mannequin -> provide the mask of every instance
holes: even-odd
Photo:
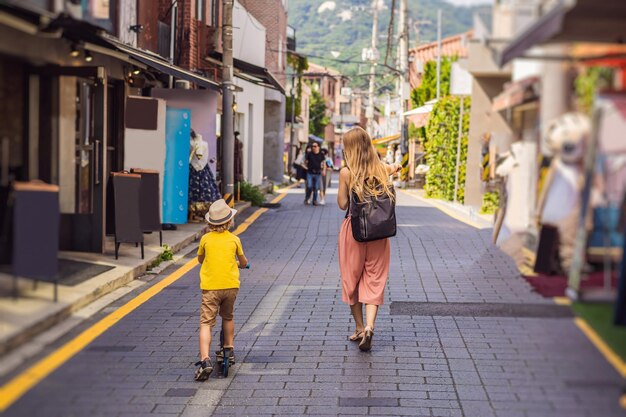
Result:
[[[189,161],[190,165],[189,186],[189,215],[190,221],[201,221],[208,210],[211,203],[221,198],[213,174],[210,169],[209,165],[208,144],[203,140],[201,135],[196,133],[192,129],[190,143],[190,154]]]
[[[571,264],[579,215],[581,207],[580,194],[583,181],[583,159],[586,143],[589,137],[591,129],[591,123],[587,116],[577,113],[567,113],[556,119],[549,125],[546,134],[546,144],[553,157],[538,204],[539,221],[543,225],[548,225],[554,227],[558,230],[558,252],[562,269],[566,274],[569,270]]]

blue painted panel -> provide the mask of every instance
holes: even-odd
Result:
[[[191,112],[189,109],[182,109],[167,107],[166,114],[166,153],[164,171],[163,194],[163,223],[182,224],[187,223],[188,209],[188,190]]]

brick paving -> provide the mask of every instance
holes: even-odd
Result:
[[[465,417],[622,416],[626,414],[617,404],[623,381],[568,318],[475,317],[390,315],[389,305],[394,301],[453,303],[550,303],[532,292],[511,261],[491,244],[490,230],[478,230],[457,221],[411,197],[400,194],[398,204],[399,233],[392,243],[392,263],[385,304],[380,310],[372,352],[363,353],[345,338],[353,331],[348,309],[341,301],[336,242],[338,229],[343,217],[334,204],[323,207],[302,206],[302,190],[293,190],[282,202],[281,208],[264,213],[241,237],[253,270],[242,272],[242,285],[236,308],[236,353],[239,362],[228,379],[213,378],[203,383],[194,383],[192,362],[196,361],[199,299],[197,268],[133,312],[25,395],[6,412],[6,416],[266,416],[308,415],[461,416]]]

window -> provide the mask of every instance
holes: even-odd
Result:
[[[206,9],[205,0],[196,0],[196,19],[200,21],[205,21],[206,19]]]
[[[343,115],[349,115],[351,112],[351,104],[350,102],[346,102],[344,103],[340,103],[340,114]]]
[[[210,10],[208,15],[207,22],[208,25],[216,28],[220,26],[219,21],[219,8],[220,0],[203,0],[210,2]]]

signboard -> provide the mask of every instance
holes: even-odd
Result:
[[[470,73],[463,68],[461,66],[458,62],[454,62],[451,68],[450,95],[464,96],[471,95],[472,91],[472,77]]]

